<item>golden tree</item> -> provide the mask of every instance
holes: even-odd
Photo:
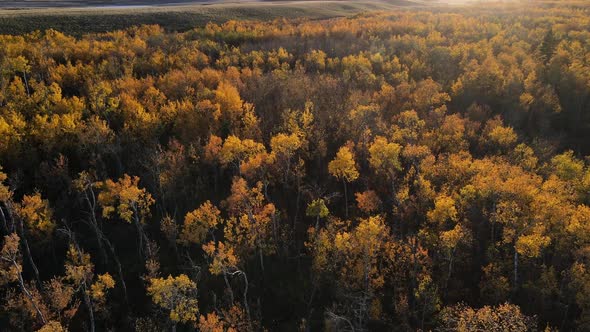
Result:
[[[202,243],[209,232],[213,231],[222,220],[220,216],[221,212],[208,200],[197,209],[186,214],[180,237],[180,241],[185,244],[198,244]]]
[[[199,312],[197,298],[196,300],[197,287],[196,283],[189,279],[187,275],[182,274],[176,277],[170,275],[166,278],[151,278],[147,290],[148,294],[152,299],[153,303],[165,310],[169,311],[169,318],[172,324],[172,330],[176,332],[176,325],[179,323],[187,323],[196,324]]]
[[[231,190],[231,194],[225,201],[230,216],[224,229],[225,238],[235,248],[243,254],[248,254],[254,251],[258,251],[261,266],[264,270],[263,253],[272,253],[275,249],[275,245],[272,240],[274,234],[276,238],[276,225],[274,221],[275,215],[275,206],[271,203],[267,203],[263,193],[263,185],[260,181],[251,189],[243,178],[235,177],[232,184]]]
[[[134,223],[138,232],[140,257],[143,257],[144,249],[150,256],[150,252],[147,235],[145,235],[144,226],[146,219],[150,214],[150,209],[154,202],[154,200],[150,194],[145,188],[138,188],[139,181],[138,177],[125,174],[122,178],[115,182],[109,179],[99,184],[100,192],[97,200],[102,207],[102,216],[110,220],[116,217],[120,220],[127,223]]]
[[[330,161],[328,165],[328,169],[330,174],[338,179],[342,181],[344,189],[345,199],[345,215],[348,216],[348,204],[347,187],[345,183],[355,181],[359,176],[359,172],[358,172],[356,163],[354,159],[354,155],[350,148],[346,146],[342,146],[338,151],[334,160]]]

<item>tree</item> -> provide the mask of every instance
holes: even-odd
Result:
[[[240,331],[249,332],[254,331],[259,327],[254,325],[255,322],[251,322],[244,309],[237,305],[233,305],[228,309],[223,309],[217,312],[209,313],[206,315],[201,315],[199,321],[199,330],[205,332],[236,332]]]
[[[19,245],[20,237],[15,233],[13,233],[4,237],[4,243],[1,251],[0,252],[0,265],[1,269],[0,276],[0,286],[14,282],[18,282],[19,287],[21,291],[26,298],[28,303],[33,307],[35,316],[42,324],[46,324],[47,322],[45,315],[42,310],[38,297],[29,288],[25,282],[22,275],[22,266]]]
[[[301,146],[301,142],[298,135],[294,134],[288,135],[280,133],[272,137],[270,142],[271,150],[276,156],[279,169],[282,170],[283,176],[283,183],[287,183],[287,178],[291,170],[292,159],[294,154]]]
[[[391,267],[394,241],[391,237],[389,228],[385,224],[383,218],[379,216],[372,216],[365,219],[360,219],[355,227],[349,222],[332,220],[327,227],[318,231],[312,227],[309,231],[311,237],[308,246],[312,251],[314,262],[313,266],[316,272],[324,272],[333,271],[339,285],[345,292],[345,296],[350,302],[348,307],[343,311],[354,316],[350,319],[355,329],[365,330],[369,312],[371,307],[376,305],[378,291],[385,286],[385,275]]]
[[[314,217],[316,218],[315,229],[319,231],[319,222],[321,218],[325,218],[329,215],[329,211],[325,204],[324,200],[322,199],[316,199],[309,203],[306,210],[306,215],[309,217]]]
[[[235,136],[229,136],[225,140],[221,149],[219,152],[219,158],[222,165],[226,165],[231,164],[236,168],[238,172],[241,172],[242,163],[251,157],[261,152],[267,151],[262,143],[258,143],[250,139],[246,139],[242,140]]]
[[[263,187],[263,183],[259,182],[251,189],[243,178],[235,177],[232,183],[231,194],[225,201],[230,217],[227,221],[224,230],[225,239],[244,256],[254,251],[258,251],[259,258],[262,269],[264,270],[263,253],[274,253],[275,245],[272,240],[273,234],[276,240],[278,230],[275,221],[275,206],[271,203],[267,203],[262,191]]]
[[[539,49],[541,53],[541,57],[546,65],[551,59],[555,52],[556,46],[557,48],[558,41],[555,36],[552,28],[549,28],[546,33],[541,44]]]
[[[364,192],[360,192],[355,194],[358,207],[365,213],[370,214],[379,211],[381,207],[382,202],[376,192],[372,190],[368,190]]]
[[[90,331],[95,332],[95,308],[92,302],[90,294],[91,288],[91,282],[94,276],[94,267],[90,259],[90,255],[81,250],[71,234],[73,243],[71,243],[67,254],[67,260],[65,264],[65,280],[72,284],[75,289],[81,291],[87,308],[90,322]]]
[[[71,183],[86,206],[88,218],[84,219],[92,229],[96,237],[97,243],[103,259],[106,263],[107,255],[104,248],[104,244],[108,248],[116,264],[120,282],[123,290],[125,298],[127,298],[127,289],[122,270],[122,266],[114,247],[112,243],[104,233],[100,224],[96,216],[96,212],[98,208],[98,204],[96,191],[97,184],[94,180],[94,178],[89,172],[81,172],[78,178]]]
[[[2,225],[5,232],[9,234],[9,231],[13,230],[15,226],[9,223],[10,219],[9,215],[10,211],[9,205],[11,204],[13,194],[9,187],[5,183],[7,176],[2,170],[0,165],[0,217],[2,221]]]
[[[570,150],[558,155],[554,156],[551,160],[551,165],[554,170],[555,174],[562,179],[566,181],[579,181],[583,175],[584,169],[584,163],[580,160],[575,157],[573,151]]]
[[[58,321],[49,321],[47,324],[43,325],[44,326],[40,329],[36,331],[38,332],[67,332],[67,328],[66,330]]]
[[[466,332],[479,331],[508,331],[506,330],[523,332],[536,330],[536,323],[534,318],[523,314],[518,306],[506,303],[495,307],[485,306],[479,309],[474,309],[463,304],[459,304],[454,306],[445,308],[440,314],[444,329]]]
[[[17,217],[20,236],[25,252],[27,258],[34,272],[38,285],[42,285],[38,269],[35,263],[29,245],[28,236],[29,232],[38,243],[47,243],[50,239],[55,227],[55,223],[52,218],[53,212],[49,206],[49,202],[41,197],[41,194],[38,192],[31,196],[27,195],[23,196],[22,201],[14,206],[16,219]]]
[[[221,212],[209,201],[206,201],[197,209],[186,214],[180,237],[180,242],[187,244],[199,244],[203,242],[208,233],[213,231],[222,221],[220,216]]]
[[[183,273],[178,276],[173,278],[170,274],[167,278],[153,278],[149,280],[149,285],[147,289],[148,295],[150,295],[153,303],[163,309],[169,311],[169,318],[172,324],[172,331],[176,331],[176,325],[179,323],[187,323],[196,324],[199,312],[197,298],[196,300],[197,287],[196,283],[191,280]]]
[[[451,197],[444,194],[439,194],[435,199],[435,207],[427,213],[427,218],[433,225],[431,226],[438,237],[439,241],[448,261],[448,270],[445,282],[446,287],[451,277],[456,250],[459,244],[463,243],[467,243],[470,237],[467,229],[459,222],[459,216],[456,207],[456,201]]]
[[[338,179],[342,181],[344,189],[345,199],[345,215],[348,216],[348,204],[347,187],[345,183],[355,181],[359,176],[359,172],[358,172],[356,163],[354,159],[354,155],[350,149],[350,148],[346,146],[342,146],[338,151],[335,158],[328,165],[328,169],[330,174]]]
[[[243,102],[240,96],[239,92],[235,86],[228,82],[222,81],[214,92],[215,94],[215,101],[218,105],[221,113],[222,121],[224,121],[229,128],[237,128],[237,124],[243,113]]]
[[[527,257],[538,257],[542,249],[548,246],[552,239],[546,235],[544,225],[531,222],[527,214],[518,203],[507,201],[501,201],[497,204],[493,219],[504,225],[503,240],[504,243],[513,245],[514,259],[513,285],[517,290],[518,286],[518,277],[519,255]]]
[[[141,190],[138,186],[140,178],[126,174],[116,182],[109,179],[99,184],[100,191],[97,201],[102,207],[102,216],[107,219],[112,219],[116,216],[122,221],[128,223],[134,223],[138,232],[140,257],[143,257],[145,250],[150,257],[150,252],[147,235],[145,234],[144,227],[146,219],[150,214],[150,209],[155,201],[145,188]]]
[[[210,242],[203,245],[203,249],[211,261],[209,266],[209,270],[212,275],[222,275],[224,279],[230,298],[230,302],[233,306],[235,300],[234,293],[229,281],[229,277],[238,276],[242,276],[245,283],[243,293],[243,302],[246,312],[248,321],[250,318],[250,313],[248,301],[248,290],[249,286],[248,279],[245,272],[239,269],[238,266],[239,261],[237,256],[236,256],[232,247],[226,245],[222,242],[214,243],[216,242]]]
[[[378,173],[385,175],[389,181],[393,195],[396,193],[395,182],[397,172],[401,170],[401,163],[399,158],[401,150],[401,146],[396,143],[390,142],[389,143],[385,137],[377,136],[369,148],[370,159],[369,157],[369,162],[372,168]]]
[[[35,193],[33,196],[25,195],[20,203],[16,206],[16,212],[18,216],[24,223],[27,228],[35,238],[41,241],[47,241],[51,235],[55,227],[55,223],[52,219],[53,212],[49,206],[49,202],[41,197],[41,193]]]

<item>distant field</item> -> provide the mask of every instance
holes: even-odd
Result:
[[[161,1],[148,0],[138,1],[66,1],[0,1],[0,34],[20,34],[39,30],[54,29],[75,35],[91,32],[101,32],[144,24],[159,24],[168,30],[183,31],[212,22],[222,22],[231,19],[243,20],[248,19],[268,20],[280,17],[293,18],[305,17],[315,19],[346,16],[368,11],[389,10],[407,6],[419,5],[421,3],[409,0],[377,1],[256,1],[239,2],[205,1],[197,3],[188,1],[174,0],[175,4],[159,5]],[[42,6],[49,8],[32,8]],[[13,9],[20,6],[21,9]]]
[[[2,0],[0,3],[0,8],[22,9],[33,8],[52,8],[75,7],[109,6],[122,6],[145,5],[164,5],[190,3],[222,2],[226,0]]]

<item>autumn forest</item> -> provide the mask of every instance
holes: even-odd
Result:
[[[176,32],[153,24],[73,37],[52,29],[21,35],[0,35],[0,331],[241,331],[590,331],[590,157],[590,57],[590,4],[575,1],[537,4],[410,8],[321,20],[291,19],[229,21]]]

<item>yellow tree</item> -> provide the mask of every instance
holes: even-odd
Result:
[[[172,326],[172,331],[176,331],[176,325],[179,323],[185,323],[196,324],[198,316],[198,302],[196,298],[197,292],[197,287],[196,283],[190,280],[188,276],[182,274],[176,277],[170,275],[166,278],[153,278],[149,280],[149,285],[147,289],[148,294],[152,299],[153,303],[163,309],[169,311],[169,316]]]
[[[102,208],[102,216],[108,219],[117,218],[127,223],[134,223],[138,232],[140,257],[143,258],[144,250],[147,251],[148,256],[151,256],[147,236],[144,231],[144,226],[146,219],[150,214],[150,209],[154,202],[154,200],[149,192],[144,188],[138,188],[139,181],[139,177],[125,175],[116,182],[109,179],[99,184],[99,186],[102,190],[99,194],[97,199]]]
[[[202,247],[206,254],[210,259],[209,270],[212,275],[222,275],[230,297],[231,304],[234,305],[234,299],[235,301],[234,293],[229,281],[229,277],[238,276],[242,276],[244,280],[243,302],[247,315],[249,321],[250,315],[248,300],[248,288],[249,286],[248,279],[244,271],[238,268],[239,259],[235,254],[233,248],[221,242],[216,243],[212,241],[202,246]]]
[[[67,330],[65,327],[64,328],[60,322],[52,320],[53,321],[50,321],[42,327],[36,332],[67,332]]]
[[[345,199],[345,215],[348,216],[348,204],[347,187],[345,183],[355,181],[359,176],[359,172],[358,172],[356,163],[354,159],[354,155],[350,148],[346,146],[342,146],[337,153],[335,159],[331,161],[328,165],[328,170],[331,175],[342,181],[344,189]]]
[[[191,244],[199,244],[204,241],[208,233],[214,230],[222,221],[220,216],[221,212],[210,201],[206,201],[197,209],[186,214],[180,237],[180,242],[186,245]]]
[[[229,243],[243,254],[247,254],[253,251],[258,251],[260,261],[262,269],[264,269],[263,257],[263,253],[270,253],[274,252],[275,246],[272,240],[273,235],[277,235],[276,223],[274,222],[275,214],[275,206],[271,203],[267,203],[262,191],[263,187],[263,183],[259,182],[251,189],[243,178],[235,177],[232,184],[231,190],[231,194],[225,201],[230,216],[224,229],[225,238]]]
[[[536,324],[534,317],[529,317],[523,314],[518,306],[507,303],[493,307],[485,306],[479,309],[474,309],[463,304],[459,304],[451,307],[446,307],[441,313],[440,317],[442,322],[442,326],[445,330],[460,331],[508,331],[523,332],[530,331]]]
[[[279,169],[283,171],[283,183],[287,183],[287,178],[291,170],[293,157],[296,151],[302,146],[302,142],[297,134],[292,134],[288,135],[280,133],[271,138],[270,144],[272,152],[275,154]]]
[[[377,136],[369,148],[369,162],[374,171],[385,176],[389,181],[392,190],[391,194],[394,195],[396,194],[395,182],[396,178],[396,173],[401,170],[400,154],[401,150],[401,146],[398,144],[393,142],[389,142],[385,137]]]
[[[220,312],[213,312],[206,315],[201,315],[199,319],[199,326],[198,324],[199,331],[206,332],[249,332],[258,331],[259,325],[253,326],[253,322],[249,318],[244,310],[238,305],[234,305],[227,309],[221,309]]]
[[[314,217],[316,218],[315,229],[319,231],[319,222],[321,218],[326,218],[329,214],[329,210],[325,204],[325,203],[324,199],[318,199],[314,200],[308,204],[306,211],[306,215],[309,217]]]
[[[34,310],[37,319],[43,324],[47,324],[46,316],[43,312],[38,298],[35,293],[30,290],[22,276],[22,261],[19,248],[20,238],[16,233],[13,233],[4,237],[4,243],[1,251],[0,252],[0,286],[2,286],[13,282],[17,282],[22,293],[26,297],[28,304],[30,304]]]
[[[459,214],[456,207],[456,201],[451,197],[441,192],[435,199],[434,208],[427,213],[428,221],[432,224],[427,226],[422,230],[424,233],[434,231],[439,243],[442,248],[448,262],[448,269],[445,284],[448,284],[452,273],[455,254],[457,247],[462,243],[467,243],[470,237],[468,232],[465,228],[459,221]]]
[[[94,275],[94,266],[91,260],[90,255],[83,251],[75,240],[74,234],[68,231],[71,243],[67,253],[67,259],[65,265],[65,275],[64,280],[70,284],[75,291],[81,291],[83,300],[87,308],[90,322],[90,331],[95,332],[95,312],[104,308],[107,290],[114,288],[115,282],[108,273],[98,276],[97,280],[93,283]]]
[[[521,256],[532,258],[540,257],[541,251],[551,243],[551,239],[548,235],[547,230],[548,225],[543,221],[542,212],[535,202],[543,195],[543,182],[541,177],[535,174],[526,172],[520,167],[511,165],[501,160],[484,159],[475,161],[472,166],[476,173],[472,180],[471,190],[490,207],[484,209],[484,213],[489,217],[493,245],[509,245],[513,252],[513,288],[518,290],[518,277],[519,261]],[[502,235],[502,241],[497,243],[495,237],[497,224],[501,227]],[[549,208],[548,204],[542,208]]]
[[[32,236],[36,243],[46,243],[50,240],[56,223],[52,220],[53,214],[48,201],[42,198],[40,193],[37,192],[32,195],[24,195],[20,203],[16,204],[14,208],[20,233],[20,237],[24,247],[26,256],[34,272],[38,285],[41,285],[38,269],[33,259],[29,245],[28,235]]]
[[[387,273],[391,268],[394,241],[391,236],[390,229],[385,225],[382,217],[376,216],[359,220],[355,227],[349,222],[332,220],[327,227],[318,231],[313,228],[309,229],[310,239],[308,246],[312,251],[314,261],[313,265],[314,271],[326,273],[331,270],[336,274],[339,286],[347,292],[349,297],[354,300],[349,309],[353,316],[355,329],[365,329],[367,320],[370,310],[381,306],[376,292],[385,285],[385,278]]]
[[[219,83],[218,88],[214,91],[215,97],[215,102],[219,107],[222,118],[232,129],[236,129],[236,125],[243,114],[243,102],[240,96],[239,92],[235,86],[228,82],[223,81]]]
[[[235,136],[230,136],[225,139],[219,153],[219,160],[223,166],[232,165],[241,173],[241,169],[242,163],[251,157],[266,150],[262,144],[249,139],[242,140]]]
[[[2,168],[0,165],[0,216],[4,230],[7,233],[11,232],[14,228],[13,224],[9,225],[9,221],[10,217],[8,214],[10,213],[10,207],[12,200],[12,196],[13,196],[12,192],[9,188],[5,183],[7,176],[6,174],[2,172]]]
[[[99,186],[94,180],[94,176],[84,170],[78,175],[80,176],[71,183],[83,202],[86,206],[88,218],[83,219],[92,229],[96,237],[97,243],[102,256],[106,263],[107,256],[104,247],[106,245],[110,252],[116,264],[120,283],[124,293],[125,298],[127,298],[127,290],[125,281],[123,275],[121,263],[113,245],[109,239],[104,233],[97,217],[96,216],[98,205],[96,187]]]

